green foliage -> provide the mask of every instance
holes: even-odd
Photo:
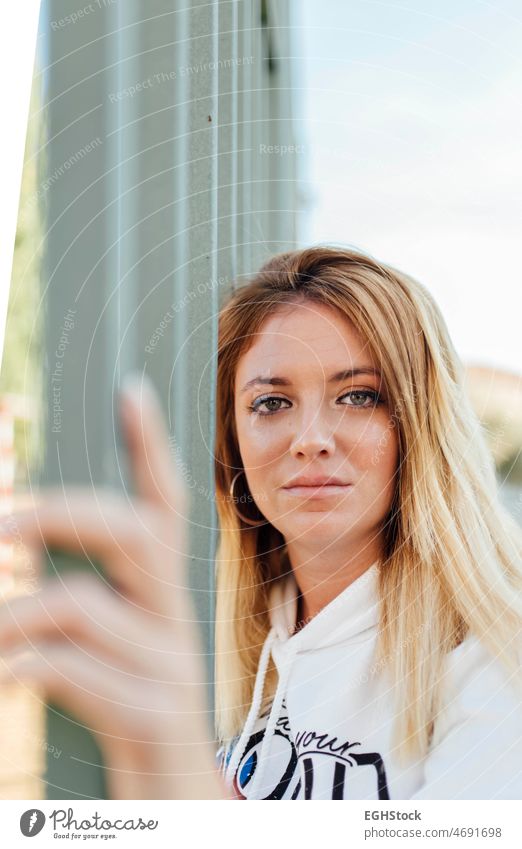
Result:
[[[28,403],[28,419],[17,418],[15,425],[15,448],[18,461],[17,477],[23,480],[27,478],[29,468],[34,468],[39,465],[41,448],[41,414],[43,347],[43,317],[40,278],[42,229],[39,205],[38,172],[38,150],[41,138],[41,116],[38,78],[34,79],[31,99],[18,216],[2,363],[0,374],[0,397],[7,395],[17,396],[20,402],[25,398]],[[16,405],[23,408],[22,402]]]

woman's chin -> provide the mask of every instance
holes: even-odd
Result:
[[[315,510],[311,512],[302,511],[298,515],[286,516],[284,521],[279,524],[282,533],[286,540],[292,539],[296,541],[309,542],[334,543],[344,537],[352,535],[356,523],[348,516],[333,515],[326,512],[322,513]]]

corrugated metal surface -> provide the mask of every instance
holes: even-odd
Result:
[[[286,46],[290,11],[288,2],[265,3],[255,0],[180,3],[164,0],[104,4],[74,24],[53,26],[71,11],[67,0],[50,0],[46,12],[49,55],[46,72],[47,174],[53,174],[80,149],[90,146],[47,190],[45,281],[48,407],[47,460],[42,483],[67,481],[121,484],[121,470],[114,442],[113,394],[122,375],[131,368],[145,370],[158,386],[169,421],[173,452],[192,495],[191,573],[209,657],[209,679],[212,671],[213,561],[217,533],[213,491],[214,390],[218,309],[237,275],[249,275],[269,253],[293,245],[295,237],[295,204],[294,157],[280,158],[261,152],[260,144],[292,143],[290,67]],[[81,756],[80,729],[68,720],[54,717],[48,734],[67,747],[60,759],[48,758],[49,795],[61,798],[104,794],[95,754]],[[57,376],[55,351],[69,310],[73,318]],[[59,389],[59,427],[53,429],[53,401]],[[276,7],[281,30],[273,31]],[[92,769],[78,763],[77,758],[95,763]]]

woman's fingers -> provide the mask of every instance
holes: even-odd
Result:
[[[120,407],[128,451],[138,494],[144,499],[186,519],[188,515],[188,492],[173,462],[169,446],[168,432],[159,399],[153,384],[144,374],[132,373],[125,378],[120,389]]]
[[[187,592],[188,494],[180,480],[170,456],[167,431],[158,397],[150,381],[142,375],[129,375],[121,392],[122,419],[138,493],[132,500],[112,489],[99,487],[91,491],[86,488],[69,485],[63,490],[57,487],[45,489],[34,495],[32,506],[0,520],[0,535],[24,542],[29,546],[43,542],[48,549],[53,547],[101,560],[111,584],[145,610],[180,620],[192,620],[194,616],[191,598]]]
[[[43,640],[31,648],[9,654],[0,660],[0,681],[24,684],[40,691],[43,699],[55,701],[75,714],[90,731],[130,742],[140,743],[153,740],[158,726],[167,719],[171,719],[176,709],[176,704],[168,704],[166,698],[158,699],[158,691],[152,699],[150,684],[143,675],[139,681],[134,675],[119,671],[112,666],[112,658],[101,655],[92,657],[79,647]]]
[[[82,488],[69,487],[66,493],[56,489],[46,489],[34,508],[13,514],[0,522],[0,536],[14,538],[31,545],[39,541],[50,547],[55,547],[100,559],[111,583],[143,609],[178,619],[191,618],[190,608],[184,588],[186,584],[185,565],[186,540],[184,527],[175,525],[171,516],[135,499],[130,507],[124,496],[111,490],[96,490],[94,495]]]
[[[74,572],[63,575],[59,580],[47,580],[38,595],[13,598],[0,607],[0,654],[16,649],[21,644],[32,645],[42,639],[61,639],[74,645],[81,644],[87,653],[102,651],[113,658],[113,663],[125,663],[129,670],[171,668],[177,642],[174,628],[169,631],[159,617],[157,622],[137,609],[130,608],[96,578],[87,573]]]
[[[0,684],[11,683],[25,684],[41,692],[42,699],[52,699],[75,714],[90,731],[134,743],[167,743],[169,739],[178,740],[180,745],[188,744],[188,737],[194,732],[193,744],[197,744],[199,734],[206,725],[208,710],[204,700],[205,685],[191,680],[158,680],[146,670],[136,672],[118,668],[111,655],[101,652],[91,656],[81,647],[66,643],[42,639],[29,648],[18,649],[2,655],[0,659]],[[184,728],[185,736],[180,736]]]
[[[41,543],[21,538],[14,520],[9,525],[9,530],[7,541],[10,546],[8,566],[10,576],[16,581],[16,592],[31,593],[38,592],[41,575],[45,571],[44,567],[45,559]],[[8,521],[15,517],[9,516]],[[0,518],[0,521],[5,521],[5,518]],[[8,596],[12,593],[8,592]]]
[[[43,641],[34,649],[0,660],[0,683],[26,684],[44,699],[55,701],[72,714],[89,730],[97,736],[106,756],[107,776],[111,798],[224,798],[222,784],[214,769],[214,758],[206,724],[206,715],[190,691],[186,694],[183,688],[166,685],[151,685],[144,679],[140,687],[132,676],[115,673],[103,657],[90,658],[76,648]],[[212,788],[208,795],[201,787],[209,784]]]

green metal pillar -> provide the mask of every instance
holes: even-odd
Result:
[[[213,492],[213,448],[218,310],[237,276],[250,274],[271,251],[295,244],[295,219],[292,183],[285,193],[285,212],[277,218],[277,246],[274,237],[273,209],[280,209],[280,188],[272,178],[273,162],[259,159],[258,144],[277,133],[281,109],[290,104],[291,91],[283,84],[278,100],[273,93],[285,76],[287,57],[277,67],[267,54],[267,4],[254,0],[193,0],[188,4],[170,0],[95,0],[91,11],[72,22],[69,1],[50,0],[45,8],[44,117],[47,141],[42,154],[42,179],[46,179],[44,298],[46,317],[45,381],[47,388],[46,460],[41,484],[128,486],[115,433],[114,394],[123,375],[132,368],[148,373],[161,395],[170,431],[172,455],[191,494],[190,575],[204,640],[211,695],[213,662],[214,556],[218,533]],[[48,742],[64,751],[59,760],[48,757],[46,781],[49,798],[96,798],[106,796],[102,758],[87,730],[53,704],[48,711]],[[99,566],[52,554],[49,569],[54,573],[73,566],[93,569]]]

